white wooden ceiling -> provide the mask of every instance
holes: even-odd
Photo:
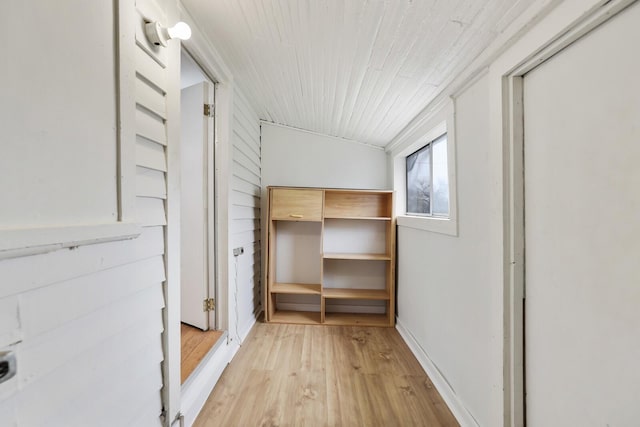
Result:
[[[461,71],[516,17],[530,4],[530,0],[210,0],[182,0],[185,6],[222,54],[242,91],[248,96],[260,118],[272,122],[382,146],[388,143],[444,88],[443,83]]]

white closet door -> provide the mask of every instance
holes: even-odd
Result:
[[[210,278],[215,277],[210,271],[214,264],[210,258],[211,238],[209,224],[214,225],[211,220],[213,193],[211,166],[213,162],[213,119],[204,115],[204,104],[209,104],[214,92],[213,84],[202,82],[181,90],[181,321],[204,330],[214,327],[208,320],[216,317],[203,310],[203,301],[209,298]]]
[[[640,2],[635,4],[529,73],[524,77],[525,154],[526,299],[525,328],[526,415],[528,427],[609,426],[637,426],[640,422],[640,51]]]

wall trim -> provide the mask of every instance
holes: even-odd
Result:
[[[141,226],[135,223],[117,222],[116,223],[47,227],[23,229],[0,229],[0,260],[19,257],[46,253],[62,249],[74,248],[80,246],[132,239],[137,238],[141,232]]]
[[[240,332],[239,330],[240,336],[237,338],[240,340],[239,344],[242,345],[253,328],[257,322],[258,319],[263,311],[262,307],[258,307],[254,312],[248,323],[246,325]]]
[[[192,426],[207,400],[211,392],[219,380],[226,367],[233,358],[239,349],[239,344],[230,342],[228,332],[225,331],[215,347],[207,354],[203,360],[181,388],[181,412],[184,417],[184,426]]]
[[[260,309],[255,312],[255,316],[243,330],[240,335],[241,342],[234,342],[228,331],[225,331],[214,348],[211,350],[182,387],[182,413],[184,417],[184,426],[188,427],[192,425],[202,409],[214,387],[215,387],[227,365],[232,361],[244,341],[251,332],[262,310]]]
[[[397,317],[396,322],[396,328],[399,333],[428,376],[455,417],[462,427],[478,427],[479,425],[475,419],[460,400],[445,378],[444,378],[439,370],[409,330],[404,325]]]

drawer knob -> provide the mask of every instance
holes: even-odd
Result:
[[[290,214],[289,216],[293,218],[303,218],[303,215],[301,214]]]

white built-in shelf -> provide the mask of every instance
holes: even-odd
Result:
[[[354,260],[391,260],[391,256],[386,254],[366,253],[324,253],[323,256],[324,259],[331,259]]]
[[[388,291],[384,290],[362,289],[327,288],[323,288],[322,295],[324,298],[341,299],[358,299],[381,300],[388,300],[390,299]]]
[[[315,294],[319,295],[321,292],[321,284],[311,284],[289,283],[275,283],[271,286],[270,293],[293,294]]]

